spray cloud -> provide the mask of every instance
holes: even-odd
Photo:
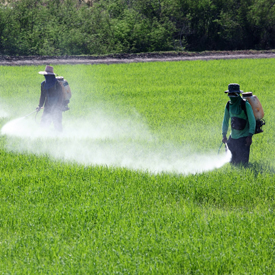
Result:
[[[7,118],[9,115],[7,109],[8,111],[8,109],[4,103],[3,104],[3,100],[0,100],[1,101],[0,104],[0,118]]]
[[[135,118],[127,119],[114,118],[107,115],[102,112],[97,112],[83,119],[76,119],[64,125],[64,131],[58,134],[50,130],[41,129],[31,117],[15,119],[5,124],[1,130],[1,134],[8,136],[6,148],[21,153],[26,152],[38,155],[47,155],[54,158],[86,165],[104,165],[118,167],[125,167],[130,169],[147,171],[154,173],[171,172],[181,174],[193,174],[220,168],[230,160],[230,153],[224,154],[200,154],[190,150],[190,147],[183,147],[179,148],[170,144],[158,144],[146,126]]]

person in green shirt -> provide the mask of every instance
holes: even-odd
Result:
[[[247,165],[249,161],[250,147],[252,143],[252,137],[255,132],[256,122],[251,105],[241,97],[241,92],[239,84],[232,83],[228,85],[228,90],[224,92],[227,93],[230,100],[226,104],[222,126],[222,135],[223,137],[222,142],[227,144],[228,148],[231,152],[232,156],[230,163],[237,165],[242,164]],[[228,140],[227,138],[227,134],[229,126],[229,118],[231,121],[231,132]]]

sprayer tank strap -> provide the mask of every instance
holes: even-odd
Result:
[[[242,99],[241,103],[241,107],[247,117],[246,103],[246,100],[244,100]],[[226,105],[227,110],[229,111],[229,109],[230,101],[228,101]]]

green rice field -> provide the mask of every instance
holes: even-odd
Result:
[[[274,81],[275,59],[240,59],[230,60],[159,62],[106,65],[55,65],[54,72],[68,79],[72,92],[69,112],[63,112],[63,134],[56,134],[52,128],[46,130],[38,127],[42,112],[31,114],[38,105],[43,76],[38,74],[46,66],[0,66],[0,265],[0,274],[275,274],[275,175],[275,148],[274,139],[275,123],[274,104],[275,100]],[[259,98],[264,109],[266,125],[262,127],[264,132],[254,136],[251,148],[250,163],[247,168],[231,166],[221,142],[221,127],[224,110],[228,98],[224,92],[229,83],[238,83],[244,92],[250,91]]]

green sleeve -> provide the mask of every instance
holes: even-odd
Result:
[[[45,103],[46,95],[45,89],[43,88],[45,83],[43,82],[45,82],[44,80],[41,84],[41,93],[39,101],[39,106],[40,108],[43,107],[44,103]]]
[[[255,117],[253,111],[253,110],[250,104],[248,103],[250,102],[246,102],[246,110],[249,123],[249,136],[251,136],[255,133],[256,123]]]
[[[222,134],[224,138],[227,134],[229,123],[229,112],[225,106],[224,116],[222,126]]]

